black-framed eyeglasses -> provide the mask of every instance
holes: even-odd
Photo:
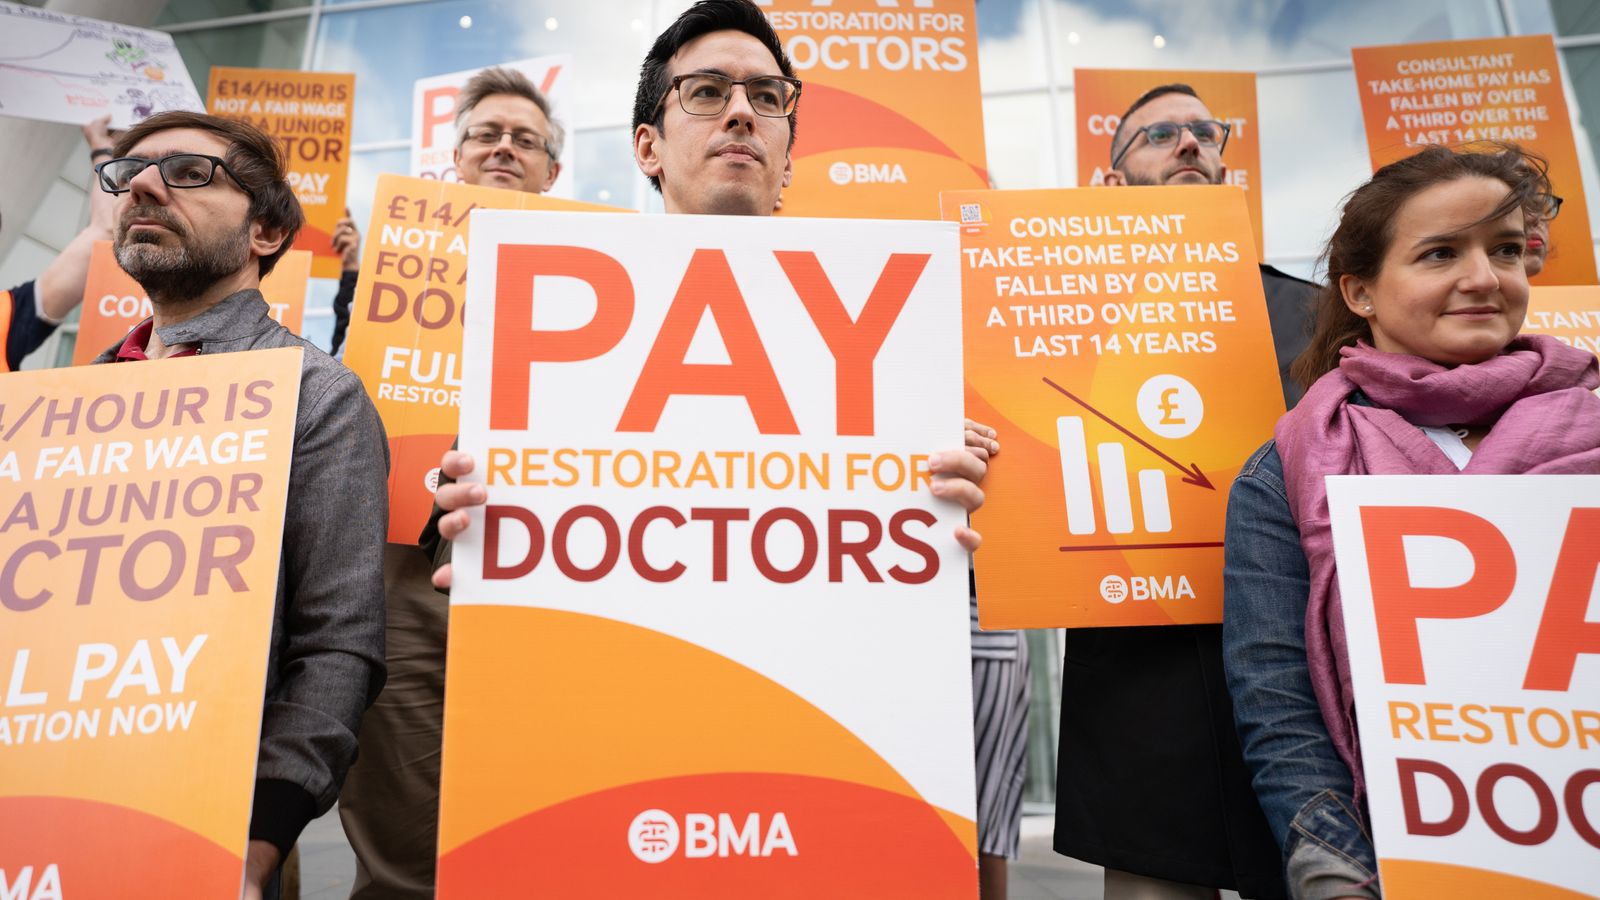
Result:
[[[550,152],[549,139],[534,131],[525,129],[505,130],[495,125],[475,125],[467,128],[463,136],[463,143],[473,143],[481,146],[490,147],[499,145],[504,137],[509,134],[515,147],[525,152],[537,152],[542,151],[553,158],[554,154]]]
[[[126,193],[131,189],[131,181],[149,166],[156,166],[164,184],[171,188],[184,189],[203,187],[211,183],[218,167],[227,173],[243,192],[254,200],[255,196],[221,158],[204,154],[178,153],[155,159],[136,157],[125,157],[108,160],[94,167],[102,190],[114,194]]]
[[[1111,167],[1115,168],[1134,145],[1140,135],[1144,135],[1149,145],[1159,148],[1170,147],[1179,140],[1183,131],[1188,130],[1202,147],[1216,147],[1219,154],[1224,150],[1232,125],[1215,120],[1197,120],[1181,123],[1168,121],[1152,123],[1137,130],[1112,160]]]
[[[1541,198],[1543,206],[1541,213],[1544,219],[1549,220],[1554,219],[1558,215],[1564,201],[1562,197],[1552,194],[1544,194]]]
[[[785,117],[793,112],[802,88],[801,80],[777,75],[763,75],[737,80],[715,73],[691,73],[672,77],[668,94],[677,89],[680,106],[686,114],[701,116],[713,116],[721,114],[728,107],[735,85],[744,85],[751,107],[758,115],[774,118]],[[661,102],[666,102],[665,93]]]

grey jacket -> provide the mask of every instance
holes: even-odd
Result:
[[[357,734],[362,714],[379,693],[385,678],[383,556],[388,514],[388,445],[383,426],[357,375],[272,319],[259,291],[245,290],[229,296],[191,320],[158,329],[165,344],[198,344],[201,355],[298,346],[304,353],[268,669],[250,838],[270,841],[286,854],[307,822],[329,809],[357,752]],[[121,341],[93,360],[98,363],[114,362]]]

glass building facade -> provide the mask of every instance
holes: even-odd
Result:
[[[1257,72],[1267,262],[1309,278],[1342,197],[1371,173],[1349,52],[1357,46],[1529,34],[1555,34],[1593,217],[1600,217],[1600,3],[1590,0],[1265,0],[977,0],[979,51],[989,172],[997,188],[1062,188],[1075,185],[1074,68],[1212,69]],[[372,193],[379,173],[407,171],[412,85],[417,78],[558,52],[574,55],[574,93],[566,124],[574,144],[577,199],[652,210],[660,205],[632,161],[629,124],[638,65],[654,35],[689,4],[689,0],[226,0],[169,0],[150,25],[173,33],[195,83],[205,86],[211,65],[354,72],[357,83],[349,205],[358,224],[368,221]],[[74,152],[24,236],[0,263],[0,279],[12,284],[37,272],[84,222],[85,152]],[[1028,799],[1047,804],[1053,797],[1060,655],[1058,633],[1031,632],[1034,690]],[[333,281],[313,280],[304,332],[315,344],[328,345]],[[28,361],[30,366],[63,364],[70,359],[75,328],[70,324]]]

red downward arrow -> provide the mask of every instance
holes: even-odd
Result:
[[[1051,387],[1087,410],[1185,475],[1181,480],[1186,483],[1212,490],[1216,489],[1197,464],[1184,465],[1155,447],[1131,431],[1047,377],[1041,379]]]

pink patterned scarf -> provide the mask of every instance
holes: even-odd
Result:
[[[1600,474],[1600,397],[1590,392],[1600,384],[1600,366],[1594,356],[1544,335],[1518,337],[1499,355],[1482,363],[1448,368],[1417,357],[1379,351],[1363,343],[1343,349],[1340,367],[1319,379],[1297,405],[1280,419],[1275,434],[1290,505],[1310,568],[1310,593],[1305,622],[1306,651],[1313,685],[1331,740],[1353,775],[1358,802],[1364,791],[1345,634],[1337,583],[1324,476],[1343,474],[1458,474],[1458,470],[1420,426],[1492,425],[1461,474]],[[1373,406],[1349,402],[1358,390]]]

